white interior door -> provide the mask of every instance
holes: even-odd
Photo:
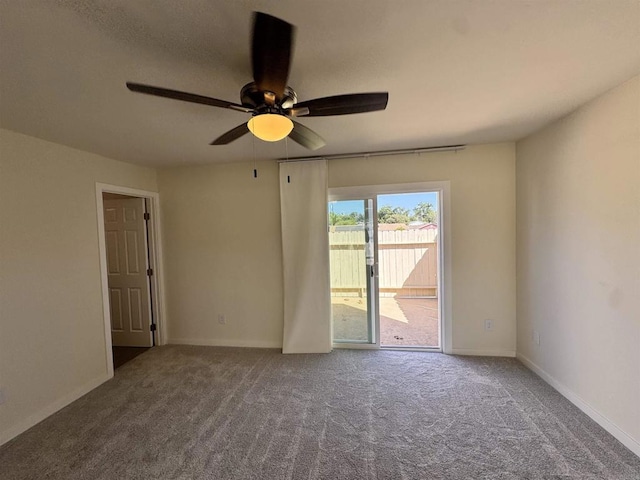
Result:
[[[153,345],[151,326],[151,315],[149,283],[147,273],[148,266],[146,222],[144,218],[145,208],[143,198],[104,199],[104,211],[108,274],[109,296],[111,319],[112,342],[113,346],[128,346],[149,347]]]

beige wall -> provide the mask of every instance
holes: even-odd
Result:
[[[169,342],[180,343],[280,347],[282,343],[283,292],[278,171],[276,162],[264,162],[259,165],[259,179],[252,178],[251,164],[229,164],[160,170],[159,184],[162,201]],[[329,187],[444,180],[451,180],[453,257],[453,349],[460,353],[492,353],[506,355],[515,355],[515,152],[513,143],[473,147],[457,153],[435,153],[430,155],[329,161]],[[494,332],[485,332],[482,326],[485,318],[494,319]],[[218,325],[217,316],[226,315],[227,325]]]
[[[518,335],[518,354],[528,364],[640,455],[640,262],[640,76],[635,78],[582,107],[571,115],[547,127],[517,144]],[[534,331],[539,335],[539,345],[534,339]]]
[[[169,329],[168,335],[170,343],[270,347],[280,347],[282,343],[283,313],[283,282],[278,170],[276,161],[258,163],[259,177],[253,179],[253,166],[248,163],[240,163],[160,170],[158,178],[162,205],[162,215],[166,300]],[[226,325],[218,324],[218,315],[225,315]]]
[[[0,444],[106,379],[107,374],[99,258],[95,183],[100,182],[153,191],[157,190],[155,170],[130,165],[5,130],[0,131],[0,385],[6,394],[6,403],[0,407]]]
[[[445,152],[414,155],[335,160],[329,161],[329,187],[338,187],[440,181],[450,181],[451,206],[452,316],[453,332],[452,345],[454,353],[507,355],[515,355],[516,310],[515,293],[515,144],[501,144],[473,146],[457,152]],[[484,331],[484,319],[494,319],[494,331]]]

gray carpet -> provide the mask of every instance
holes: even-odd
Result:
[[[328,355],[284,356],[273,350],[170,346],[151,349],[117,370],[115,378],[0,448],[0,479],[450,479],[640,479],[640,459],[514,359],[447,356],[420,352],[340,350]]]

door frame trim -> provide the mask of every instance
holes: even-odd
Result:
[[[153,270],[150,293],[156,328],[156,334],[155,341],[157,346],[166,344],[167,335],[165,322],[166,314],[164,296],[164,280],[163,276],[162,251],[160,220],[160,208],[159,193],[96,182],[96,200],[99,254],[102,294],[104,331],[106,362],[108,377],[112,378],[114,374],[112,351],[111,322],[109,299],[107,259],[104,218],[103,193],[111,193],[148,199],[149,211],[151,217],[147,226],[149,234],[149,260],[150,266]]]
[[[429,181],[421,182],[341,187],[329,187],[328,200],[343,200],[375,197],[377,201],[377,195],[425,192],[439,192],[440,204],[438,209],[440,232],[438,272],[439,279],[438,290],[441,325],[440,347],[445,354],[453,354],[452,283],[451,215],[451,204],[450,181]],[[381,348],[377,333],[377,345],[370,345],[364,348]],[[350,348],[348,347],[339,347],[334,342],[334,348]],[[376,250],[377,248],[377,224],[376,229]]]

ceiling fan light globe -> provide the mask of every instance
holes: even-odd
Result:
[[[294,126],[292,121],[285,116],[278,114],[272,114],[268,113],[266,114],[256,115],[249,120],[247,125],[252,134],[262,140],[272,142],[282,140],[290,134]]]

